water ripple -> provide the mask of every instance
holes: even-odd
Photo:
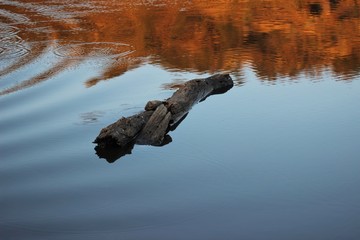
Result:
[[[123,43],[109,42],[88,42],[84,43],[74,43],[60,46],[53,51],[57,56],[67,58],[73,59],[94,58],[100,58],[119,57],[123,57],[132,53],[134,49],[131,45]]]
[[[22,23],[29,22],[30,20],[30,19],[22,14],[12,12],[2,9],[0,9],[0,16],[9,20],[12,22],[17,24]]]
[[[18,34],[20,30],[17,28],[13,26],[5,25],[0,25],[0,33],[1,31],[0,41],[4,41],[3,40],[13,36],[17,35],[17,32]]]
[[[27,55],[30,51],[30,50],[25,44],[21,42],[6,41],[0,43],[0,56],[1,60],[4,60],[14,58],[18,58]]]

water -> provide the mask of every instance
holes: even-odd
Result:
[[[360,127],[360,27],[358,1],[164,1],[73,1],[0,0],[0,157],[0,235],[2,239],[266,239],[360,239],[359,149]],[[124,116],[129,116],[142,110],[148,99],[165,99],[173,93],[171,85],[221,72],[230,73],[236,86],[225,94],[212,96],[194,107],[176,131],[169,133],[174,141],[163,147],[135,146],[131,153],[110,164],[96,155],[92,142],[102,128]]]

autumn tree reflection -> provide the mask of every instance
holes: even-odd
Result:
[[[195,0],[190,2],[161,0],[155,1],[101,1],[95,0],[82,4],[72,1],[66,5],[52,1],[38,1],[34,3],[23,0],[18,2],[14,1],[4,1],[0,3],[1,8],[0,17],[4,26],[17,26],[16,40],[27,46],[29,51],[22,56],[13,56],[13,63],[9,64],[6,48],[12,45],[0,43],[0,73],[2,78],[37,59],[47,51],[61,52],[58,62],[53,67],[37,74],[42,78],[23,78],[17,86],[13,86],[0,92],[6,94],[38,83],[54,76],[70,64],[77,64],[82,61],[99,56],[107,60],[101,65],[102,74],[93,77],[87,81],[86,86],[90,87],[102,80],[111,79],[141,65],[144,61],[159,64],[165,68],[212,73],[220,71],[227,71],[237,75],[245,64],[250,64],[262,80],[274,80],[279,76],[295,77],[301,73],[313,74],[326,68],[344,79],[351,79],[354,74],[359,72],[360,60],[360,13],[358,1],[346,0],[288,1],[280,0],[230,1],[226,0],[214,1]],[[126,44],[130,48],[121,50],[116,44]],[[2,25],[0,30],[6,33]],[[51,9],[55,14],[49,14]]]
[[[166,68],[213,73],[222,70],[238,73],[244,64],[251,64],[261,79],[274,80],[279,76],[295,77],[301,73],[315,74],[325,68],[329,68],[336,74],[345,79],[350,79],[354,72],[358,72],[360,51],[359,6],[353,1],[277,1],[243,1],[235,3],[231,1],[219,1],[215,4],[203,1],[194,1],[190,4],[180,3],[168,3],[168,1],[158,1],[159,6],[139,6],[131,8],[124,7],[123,11],[108,16],[107,22],[117,22],[116,26],[101,24],[103,31],[108,38],[102,40],[119,39],[125,39],[137,50],[130,58],[138,61],[127,62],[130,66],[134,62],[139,63],[143,57],[153,56],[152,61],[162,65]],[[108,67],[96,80],[101,80],[111,78],[125,71],[130,67],[123,62]],[[97,23],[102,17],[98,15],[90,15],[88,21]],[[119,34],[114,37],[111,33]],[[95,83],[93,78],[91,86]]]

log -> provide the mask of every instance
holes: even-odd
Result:
[[[97,145],[97,152],[107,152],[103,150],[108,147],[112,148],[117,147],[127,149],[132,149],[132,144],[138,144],[160,146],[165,144],[165,142],[169,142],[169,136],[166,138],[168,132],[176,127],[186,116],[193,106],[199,102],[204,100],[209,96],[215,94],[223,93],[233,87],[233,82],[231,78],[228,74],[218,74],[204,79],[197,79],[191,80],[182,85],[172,96],[164,101],[154,100],[148,102],[145,107],[145,111],[139,113],[129,117],[124,117],[102,129],[94,141]]]
[[[164,138],[166,134],[171,118],[171,114],[168,110],[164,105],[165,104],[160,104],[156,109],[141,131],[137,139],[136,143],[138,144],[157,145],[161,145]]]
[[[102,129],[100,133],[95,140],[94,143],[97,143],[99,147],[113,146],[126,147],[130,142],[134,140],[135,136],[140,132],[145,124],[150,118],[152,115],[153,111],[146,111],[135,115],[128,117],[127,118],[123,117],[114,123]]]
[[[165,106],[168,108],[172,115],[171,124],[176,124],[184,115],[188,113],[192,106],[199,102],[204,100],[209,96],[213,94],[218,93],[229,90],[233,86],[233,82],[231,78],[228,74],[218,74],[205,79],[197,79],[188,81],[169,98],[165,102]]]

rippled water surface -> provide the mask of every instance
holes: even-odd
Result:
[[[62,0],[0,0],[0,239],[135,239],[267,239],[360,239],[360,22],[359,2],[350,0],[286,1],[279,0],[209,1],[198,0],[188,1],[146,0],[142,1]],[[141,111],[148,100],[168,98],[175,91],[173,86],[190,79],[210,76],[216,73],[230,73],[236,85],[225,94],[212,96],[195,106],[175,131],[171,132],[172,142],[162,147],[135,146],[131,153],[111,163],[97,156],[92,142],[101,129],[123,116],[129,116]]]

